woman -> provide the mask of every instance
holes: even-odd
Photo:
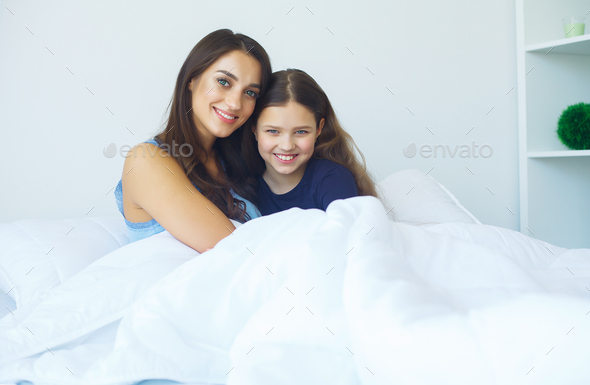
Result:
[[[201,40],[192,50],[185,61],[178,76],[167,123],[163,131],[152,140],[137,145],[129,152],[125,161],[122,179],[115,191],[120,211],[124,215],[132,242],[165,230],[190,247],[200,252],[206,251],[232,232],[235,228],[229,218],[242,222],[260,215],[249,200],[255,200],[256,192],[245,180],[247,174],[240,155],[242,126],[252,114],[257,98],[263,94],[272,72],[267,53],[257,42],[247,36],[226,29],[213,32]]]

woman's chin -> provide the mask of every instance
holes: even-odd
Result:
[[[226,138],[228,137],[240,127],[236,123],[235,125],[223,124],[222,122],[223,126],[219,124],[218,124],[211,130],[210,131],[215,137],[220,138]]]

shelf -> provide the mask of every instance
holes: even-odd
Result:
[[[559,158],[566,157],[577,157],[590,156],[590,150],[567,150],[563,151],[542,151],[528,152],[527,154],[528,158],[548,158],[561,157]]]
[[[570,54],[586,55],[590,55],[590,34],[586,34],[579,36],[560,39],[538,44],[528,45],[525,48],[525,52],[533,52]]]
[[[589,102],[590,94],[590,24],[586,24],[587,34],[566,39],[561,18],[574,15],[589,15],[588,0],[516,0],[516,29],[518,104],[520,228],[522,233],[560,247],[573,248],[590,248],[590,200],[587,195],[590,190],[590,150],[572,150],[561,143],[556,132],[560,117],[567,106],[583,102]]]

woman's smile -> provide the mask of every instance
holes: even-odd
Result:
[[[215,107],[213,107],[214,110],[218,116],[223,122],[231,124],[235,122],[238,118],[239,117],[226,111]]]

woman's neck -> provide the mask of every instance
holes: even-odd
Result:
[[[199,154],[199,160],[205,167],[211,176],[221,182],[225,179],[225,175],[222,171],[221,165],[219,161],[219,156],[214,147],[217,137],[211,135],[208,131],[203,129],[199,130],[196,122],[197,128],[197,136],[204,151]]]
[[[215,142],[217,138],[211,135],[203,135],[198,132],[197,131],[197,135],[199,139],[200,143],[203,148],[204,152],[200,154],[199,158],[202,163],[206,165],[211,163],[211,162],[215,163],[218,156],[217,153],[213,147]]]
[[[202,161],[203,164],[210,175],[221,183],[225,180],[225,175],[222,171],[223,169],[220,162],[219,157],[215,150],[212,149],[207,155],[207,156],[205,161],[205,154],[203,154]]]

